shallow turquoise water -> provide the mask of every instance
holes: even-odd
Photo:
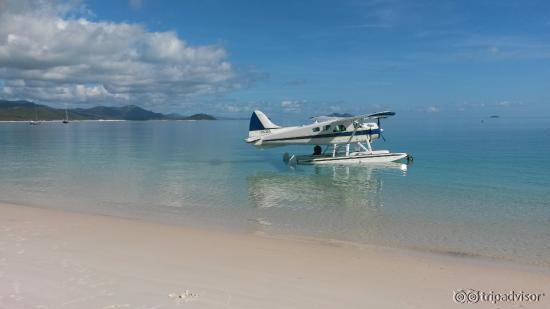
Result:
[[[388,121],[385,126],[388,141],[376,143],[375,147],[413,153],[415,161],[405,173],[398,168],[361,166],[331,167],[300,166],[296,169],[286,168],[281,159],[283,152],[309,153],[311,147],[276,148],[269,150],[257,150],[243,142],[248,126],[246,121],[187,122],[101,122],[45,123],[39,126],[30,126],[25,123],[0,123],[0,200],[43,207],[139,218],[164,222],[240,228],[249,231],[296,234],[389,246],[493,257],[550,266],[550,167],[547,158],[550,152],[550,118],[527,119],[447,120],[403,119]]]

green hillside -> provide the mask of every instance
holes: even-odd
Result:
[[[197,114],[190,116],[183,116],[176,114],[165,115],[147,110],[135,105],[121,106],[123,107],[99,106],[87,108],[68,109],[68,115],[70,120],[167,120],[216,120],[216,118],[207,114]],[[17,101],[0,100],[0,121],[22,121],[39,120],[44,121],[61,120],[65,118],[65,110],[21,100]]]

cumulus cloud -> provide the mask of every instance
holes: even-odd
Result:
[[[288,112],[299,112],[301,109],[303,101],[293,100],[283,100],[280,105],[283,111]]]
[[[181,103],[198,96],[219,94],[242,86],[247,80],[240,77],[230,63],[225,49],[217,45],[191,46],[174,32],[152,32],[138,24],[95,21],[89,18],[86,8],[79,1],[32,1],[0,0],[0,97],[26,99],[47,102],[120,103],[136,103],[146,105]]]

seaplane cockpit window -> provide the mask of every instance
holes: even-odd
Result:
[[[324,131],[326,131],[330,129],[331,125],[325,125],[324,127]]]
[[[315,132],[319,132],[320,130],[320,128],[319,127],[316,127],[312,128],[312,131]]]
[[[344,125],[339,125],[335,127],[333,131],[334,132],[342,132],[346,131],[346,126]]]

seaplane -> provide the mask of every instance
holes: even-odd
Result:
[[[388,150],[374,150],[372,146],[374,141],[381,138],[385,140],[382,134],[383,130],[380,124],[381,120],[396,115],[390,111],[385,111],[369,114],[347,117],[320,116],[311,118],[314,123],[298,126],[281,127],[275,124],[261,111],[256,110],[251,114],[248,137],[245,142],[259,148],[268,148],[292,145],[315,145],[313,153],[309,155],[292,155],[285,153],[282,159],[288,164],[303,164],[307,165],[328,164],[359,163],[384,163],[402,160],[412,161],[412,156],[406,153],[393,153]],[[324,151],[321,146],[325,146]]]

